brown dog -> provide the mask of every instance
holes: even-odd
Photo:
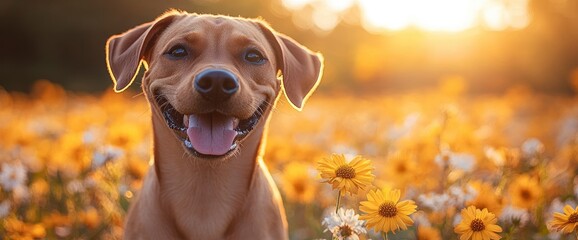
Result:
[[[154,157],[154,166],[147,175],[141,192],[131,207],[127,218],[125,239],[287,239],[287,224],[279,193],[262,159],[265,142],[264,137],[269,116],[282,88],[292,106],[300,109],[306,99],[317,86],[322,70],[322,56],[307,49],[289,38],[274,31],[261,21],[210,15],[200,15],[172,11],[152,22],[136,27],[121,35],[112,36],[107,43],[107,64],[117,92],[121,92],[132,83],[142,62],[147,69],[141,85],[152,110]]]

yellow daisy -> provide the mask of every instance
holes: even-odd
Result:
[[[387,160],[387,164],[385,168],[385,172],[387,173],[388,179],[390,179],[396,183],[396,186],[402,188],[415,180],[416,173],[419,167],[412,156],[406,153],[395,153],[390,156]]]
[[[305,204],[311,203],[315,198],[317,191],[317,184],[312,184],[313,176],[310,176],[309,172],[310,165],[302,162],[292,162],[286,165],[284,172],[282,176],[283,181],[282,188],[288,200]]]
[[[573,232],[578,224],[578,205],[575,209],[570,206],[571,205],[566,205],[563,210],[564,213],[560,213],[556,212],[554,214],[554,218],[550,223],[551,227],[555,230],[559,232],[562,231],[562,232],[567,234]]]
[[[466,209],[462,209],[461,213],[462,221],[454,228],[454,232],[460,235],[460,240],[466,240],[470,239],[477,240],[492,240],[502,238],[496,233],[502,232],[502,228],[500,226],[496,225],[497,219],[494,214],[490,212],[485,208],[482,210],[478,209],[474,206],[470,206]]]
[[[512,183],[509,188],[509,192],[512,201],[512,205],[520,208],[529,209],[535,207],[537,203],[541,200],[543,191],[536,179],[531,177],[527,175],[521,175],[514,179]]]
[[[440,231],[438,229],[430,227],[418,227],[417,236],[417,240],[442,240]]]
[[[352,194],[356,194],[359,189],[363,189],[373,181],[375,177],[372,173],[373,167],[371,161],[360,156],[357,156],[349,162],[347,162],[344,155],[340,154],[333,154],[328,158],[324,158],[317,163],[317,168],[320,172],[321,178],[325,179],[325,182],[332,184],[333,189],[339,189],[341,195],[345,195],[346,191]]]
[[[360,210],[366,214],[359,217],[360,219],[367,220],[367,228],[373,227],[376,232],[382,231],[386,233],[390,231],[394,232],[400,228],[406,230],[408,226],[413,225],[413,220],[408,216],[415,212],[417,207],[413,201],[409,200],[398,202],[400,198],[400,191],[397,189],[392,190],[388,189],[381,190],[370,190],[367,195],[368,201],[362,201],[360,204]]]
[[[472,205],[479,209],[487,208],[489,212],[491,212],[495,214],[500,215],[503,207],[503,201],[502,197],[497,194],[496,193],[493,186],[486,182],[477,181],[473,181],[469,183],[475,190],[478,193],[484,193],[482,194],[477,194],[477,196],[470,200],[466,201],[466,205],[468,206]]]

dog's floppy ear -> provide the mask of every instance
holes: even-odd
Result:
[[[282,83],[285,94],[292,106],[298,110],[302,109],[304,104],[307,99],[313,92],[319,83],[322,75],[323,67],[323,56],[319,53],[314,52],[301,45],[291,38],[276,32],[263,23],[259,22],[259,26],[272,46],[275,50],[277,66],[280,69],[283,76],[283,81]]]
[[[176,16],[175,14],[165,14],[154,21],[140,25],[122,34],[111,36],[106,43],[106,60],[108,71],[114,82],[114,90],[117,92],[122,92],[132,84],[140,68],[141,63],[148,49],[152,39],[172,22]]]

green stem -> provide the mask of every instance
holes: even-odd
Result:
[[[384,240],[388,240],[388,236],[387,232],[383,231],[382,234],[382,236]]]
[[[336,208],[335,212],[338,213],[338,208],[339,210],[341,200],[341,196],[342,190],[339,190],[337,200]]]

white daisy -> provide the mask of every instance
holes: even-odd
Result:
[[[449,168],[456,169],[468,172],[472,171],[475,165],[475,158],[473,155],[465,153],[455,153],[448,150],[444,150],[435,157],[435,161],[439,166],[443,168],[447,164],[449,164]]]
[[[411,133],[418,122],[420,117],[419,113],[413,113],[406,116],[406,117],[402,125],[395,125],[390,128],[387,134],[387,139],[391,141],[395,141],[404,137],[410,134]]]
[[[10,191],[20,186],[24,185],[27,179],[27,172],[23,164],[17,163],[19,164],[13,164],[3,163],[0,169],[0,184],[5,190]]]
[[[25,185],[18,185],[12,189],[12,194],[13,202],[16,203],[26,202],[30,200],[31,193],[29,188]]]
[[[85,192],[86,189],[81,180],[75,179],[74,179],[67,184],[66,189],[71,193],[81,193]]]
[[[502,209],[502,212],[499,218],[502,222],[509,224],[516,224],[521,227],[525,226],[528,222],[530,220],[530,216],[529,212],[525,209],[522,209],[514,207],[510,205],[508,205]]]
[[[432,224],[428,218],[427,214],[423,211],[417,211],[411,216],[412,220],[414,220],[415,225],[421,227],[431,227]]]
[[[110,161],[116,160],[124,155],[124,151],[122,149],[112,146],[108,145],[97,151],[95,151],[92,160],[92,167],[93,169],[97,169],[105,164]]]
[[[10,212],[11,204],[8,200],[3,200],[5,201],[0,202],[0,220],[7,216]]]
[[[445,193],[439,194],[435,193],[431,192],[433,193],[424,194],[420,194],[418,197],[418,201],[424,206],[434,211],[443,212],[449,208],[450,206],[454,206],[455,202],[455,201],[449,194]]]
[[[497,167],[503,167],[506,161],[504,154],[503,154],[498,150],[492,147],[486,147],[484,150],[485,156],[494,163]]]
[[[523,143],[521,147],[522,153],[527,157],[533,157],[543,152],[544,151],[544,147],[543,143],[539,140],[535,138],[530,138],[523,142]]]
[[[472,186],[468,185],[464,187],[456,185],[451,185],[448,190],[451,195],[453,196],[455,206],[456,205],[462,205],[467,201],[474,199],[478,194],[478,193]]]
[[[359,240],[359,234],[366,233],[366,229],[364,227],[364,221],[358,219],[359,215],[352,209],[346,210],[341,207],[336,213],[332,212],[330,216],[325,218],[322,223],[328,228],[323,232],[330,231],[333,235],[333,239],[344,240]]]

